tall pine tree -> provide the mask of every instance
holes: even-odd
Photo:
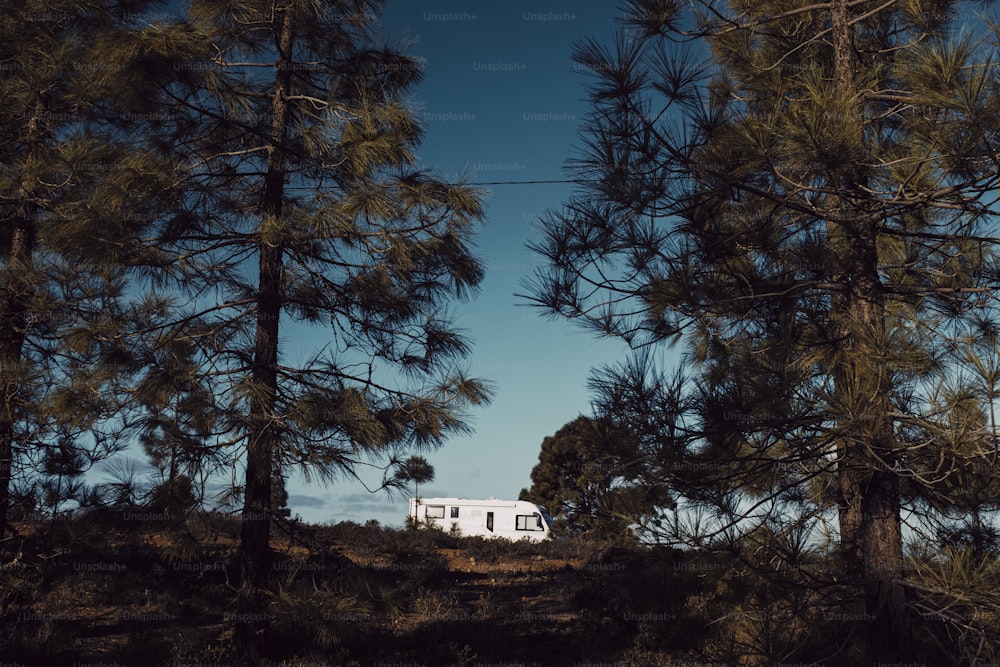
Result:
[[[482,382],[466,377],[458,365],[470,348],[449,320],[448,300],[473,294],[484,274],[470,247],[474,226],[483,214],[479,191],[443,182],[416,168],[415,152],[423,133],[404,97],[420,79],[421,63],[380,42],[375,32],[379,3],[362,0],[336,2],[195,0],[183,19],[133,42],[138,66],[124,74],[150,99],[162,100],[161,119],[151,137],[176,163],[178,212],[162,226],[155,246],[173,260],[163,265],[163,290],[182,289],[188,301],[173,327],[158,332],[160,348],[170,338],[190,342],[201,367],[193,382],[213,386],[216,437],[237,447],[237,458],[245,467],[241,545],[243,599],[236,641],[249,660],[264,645],[267,591],[271,570],[269,542],[274,481],[294,466],[325,479],[353,473],[360,461],[404,449],[430,447],[464,427],[464,410],[487,401],[489,390]]]
[[[12,483],[28,489],[45,473],[45,452],[58,441],[84,467],[124,446],[127,434],[121,412],[126,398],[121,380],[133,370],[123,335],[134,322],[145,319],[143,304],[125,300],[129,265],[138,262],[137,241],[149,219],[144,213],[160,188],[158,171],[120,128],[120,114],[108,115],[109,101],[103,94],[120,95],[124,89],[113,86],[101,92],[95,82],[113,80],[113,70],[123,66],[110,54],[93,49],[93,39],[132,29],[128,17],[154,4],[145,2],[7,2],[0,20],[0,91],[5,101],[0,113],[0,377],[0,538],[8,527]]]
[[[670,0],[637,0],[627,5],[625,25],[613,52],[594,41],[582,43],[574,57],[594,75],[585,150],[576,172],[587,183],[563,212],[550,216],[539,250],[550,262],[530,288],[539,305],[639,347],[687,340],[688,378],[670,383],[636,362],[605,371],[595,379],[598,407],[629,422],[659,459],[664,475],[694,502],[707,503],[745,529],[783,520],[794,507],[801,523],[835,520],[844,568],[838,576],[854,583],[864,601],[869,658],[883,662],[911,658],[916,650],[904,563],[902,508],[936,521],[948,497],[958,506],[957,480],[995,475],[996,434],[984,408],[988,394],[971,392],[964,354],[972,338],[995,339],[996,239],[991,223],[996,210],[1000,148],[995,121],[1000,105],[994,38],[955,29],[962,2],[785,2],[695,3],[689,10]],[[982,353],[994,360],[995,346]]]

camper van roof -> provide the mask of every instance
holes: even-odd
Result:
[[[437,498],[420,498],[419,501],[422,504],[480,504],[484,505],[495,504],[501,504],[512,505],[516,503],[528,501],[508,500],[504,500],[495,498],[481,499],[476,499],[452,497],[439,497]],[[535,503],[528,503],[533,505]]]

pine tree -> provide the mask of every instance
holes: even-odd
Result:
[[[904,507],[934,523],[946,495],[957,501],[955,484],[973,471],[988,479],[997,441],[981,407],[986,395],[943,391],[958,379],[968,342],[994,329],[997,260],[991,217],[996,213],[999,139],[994,125],[1000,99],[991,35],[955,33],[961,3],[791,2],[697,3],[690,12],[667,0],[631,1],[614,53],[592,40],[581,45],[574,57],[594,75],[584,158],[576,164],[585,190],[549,221],[545,239],[536,247],[550,262],[530,288],[539,305],[641,348],[688,340],[686,377],[672,382],[641,362],[606,370],[598,379],[598,407],[629,421],[656,455],[665,477],[695,503],[706,503],[746,530],[790,514],[802,525],[836,519],[844,577],[863,593],[871,659],[886,663],[917,652],[905,573],[901,511]],[[979,508],[995,507],[996,497],[975,501]]]
[[[488,401],[489,389],[456,366],[470,347],[451,323],[446,302],[473,294],[484,274],[470,247],[474,225],[483,215],[479,192],[466,186],[445,183],[416,168],[415,152],[423,132],[402,97],[420,80],[420,62],[378,42],[373,22],[379,3],[362,0],[323,3],[204,0],[192,2],[184,18],[133,44],[139,66],[121,75],[162,105],[152,141],[176,162],[178,211],[161,229],[155,247],[171,260],[162,263],[163,296],[176,289],[189,296],[188,306],[155,346],[170,338],[191,342],[201,367],[194,383],[209,383],[216,398],[214,430],[219,441],[232,445],[245,469],[240,557],[242,565],[242,618],[263,618],[271,569],[269,542],[274,481],[294,465],[325,480],[354,472],[361,462],[405,449],[434,446],[464,428],[464,409]],[[249,660],[262,648],[267,623],[238,622],[236,643]]]
[[[179,482],[185,488],[197,482],[191,490],[199,502],[204,502],[207,483],[222,470],[232,465],[229,448],[219,444],[213,387],[200,372],[197,348],[187,339],[179,339],[169,335],[150,337],[146,367],[138,379],[134,398],[143,417],[135,418],[139,425],[139,440],[154,467],[160,472],[160,484],[168,488]]]
[[[144,214],[158,178],[141,151],[117,130],[117,117],[108,118],[102,109],[106,102],[91,84],[118,64],[93,48],[91,39],[130,28],[126,15],[152,3],[137,2],[24,2],[6,3],[0,22],[0,92],[5,100],[0,115],[0,257],[0,538],[7,531],[11,483],[30,489],[44,473],[46,449],[55,441],[72,442],[87,465],[123,446],[127,434],[120,412],[124,400],[121,379],[131,371],[128,347],[121,336],[130,323],[144,318],[141,306],[124,299],[128,265],[136,260],[132,249],[146,219]]]

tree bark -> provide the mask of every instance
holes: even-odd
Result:
[[[4,539],[8,527],[10,502],[17,406],[21,390],[20,373],[23,346],[26,336],[29,291],[31,287],[17,274],[30,269],[35,241],[34,223],[29,214],[25,215],[26,207],[22,207],[22,212],[14,222],[8,270],[9,274],[3,297],[3,309],[0,315],[0,389],[3,393],[0,408],[0,540]]]
[[[19,203],[11,223],[12,235],[6,277],[0,299],[2,306],[0,313],[0,434],[0,542],[8,531],[17,416],[17,406],[20,400],[23,344],[26,338],[29,304],[32,289],[30,275],[37,234],[36,225],[37,205],[33,204],[34,183],[30,182],[30,173],[37,159],[36,152],[42,133],[43,104],[39,103],[26,126],[27,151],[25,160],[26,174],[21,180],[18,193]]]
[[[838,219],[828,225],[837,265],[834,278],[843,288],[843,293],[834,299],[832,318],[838,343],[838,359],[834,379],[840,405],[853,408],[846,418],[848,430],[838,452],[838,474],[841,497],[840,510],[841,547],[849,577],[860,577],[864,594],[870,659],[880,663],[909,659],[912,652],[907,630],[905,592],[900,583],[903,563],[898,474],[894,470],[895,454],[889,374],[881,347],[885,338],[885,295],[879,275],[877,246],[879,220],[862,209],[859,190],[865,178],[862,166],[837,177],[839,194]],[[856,63],[848,0],[833,0],[831,19],[835,84],[841,99],[856,100],[843,127],[863,128],[863,118],[855,74]]]
[[[266,611],[266,590],[269,584],[272,556],[269,543],[272,514],[272,482],[275,450],[280,446],[280,431],[276,417],[279,322],[282,304],[281,286],[283,265],[282,216],[285,176],[284,146],[290,113],[287,99],[291,92],[294,24],[293,9],[287,5],[277,10],[278,24],[276,33],[278,56],[275,88],[272,100],[272,121],[263,191],[261,220],[258,243],[258,279],[256,324],[247,443],[245,498],[242,520],[240,549],[242,596],[241,614],[237,621],[235,639],[238,651],[248,660],[255,660],[265,647],[269,617]]]

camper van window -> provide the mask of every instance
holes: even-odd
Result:
[[[426,506],[426,518],[444,518],[445,514],[444,512],[445,508],[444,506]]]
[[[539,531],[543,530],[541,518],[537,513],[530,515],[516,515],[516,530],[533,531]]]
[[[450,517],[453,518],[459,518],[459,507],[451,507],[450,513],[451,511]]]

